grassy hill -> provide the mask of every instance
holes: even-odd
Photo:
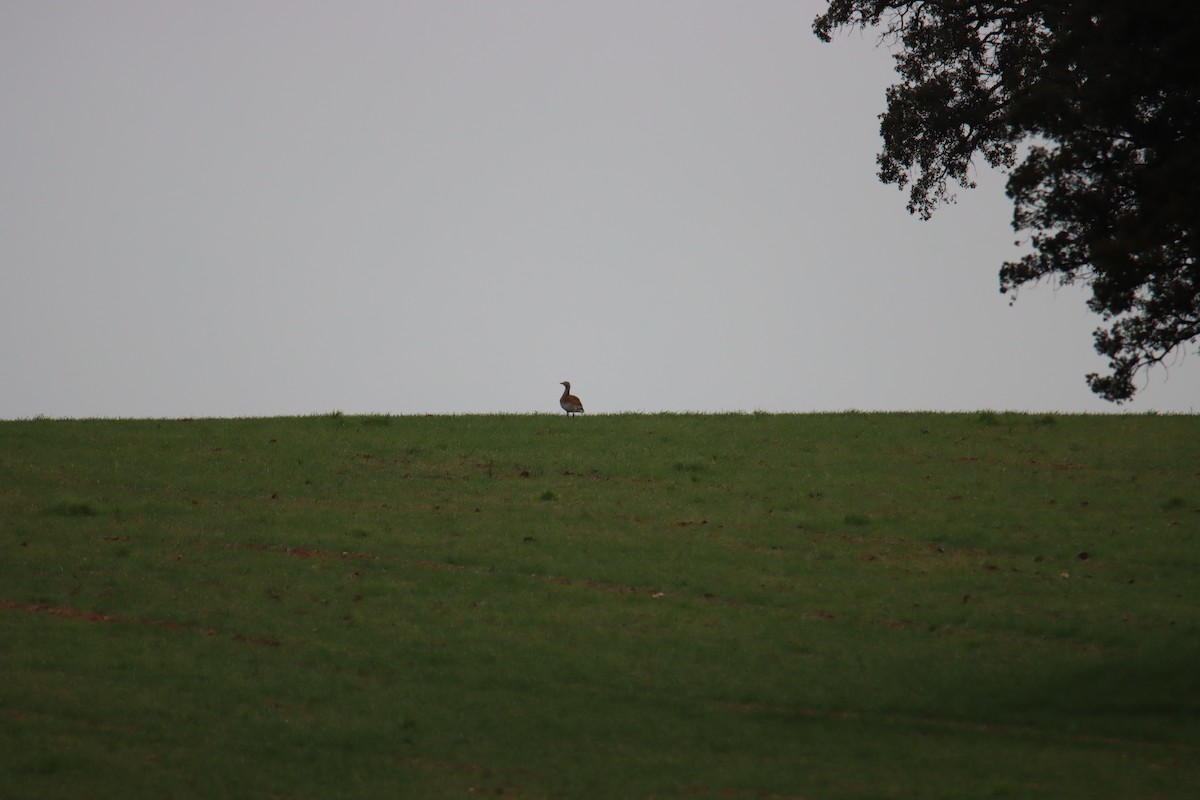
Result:
[[[318,417],[275,419],[0,422],[0,797],[829,798],[1190,798],[1200,782],[1200,417],[941,414]]]

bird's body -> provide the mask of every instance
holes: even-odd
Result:
[[[579,398],[570,393],[571,385],[569,381],[560,382],[565,388],[560,400],[560,405],[563,410],[567,412],[569,416],[575,413],[581,413],[585,411]]]

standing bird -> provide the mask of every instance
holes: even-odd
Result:
[[[581,413],[585,411],[579,398],[570,393],[571,385],[569,381],[560,382],[565,388],[560,400],[560,405],[563,410],[567,412],[569,416],[575,413]]]

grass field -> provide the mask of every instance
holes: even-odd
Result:
[[[0,422],[0,798],[976,798],[1193,798],[1200,783],[1200,418],[1192,416],[1029,416],[984,414],[691,415],[350,417],[338,414],[288,419]]]

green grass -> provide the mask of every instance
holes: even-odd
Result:
[[[0,423],[0,797],[829,798],[1191,798],[1200,780],[1200,418],[1184,416],[1030,416],[985,412],[977,414],[688,415],[351,417],[174,421],[24,421]]]

